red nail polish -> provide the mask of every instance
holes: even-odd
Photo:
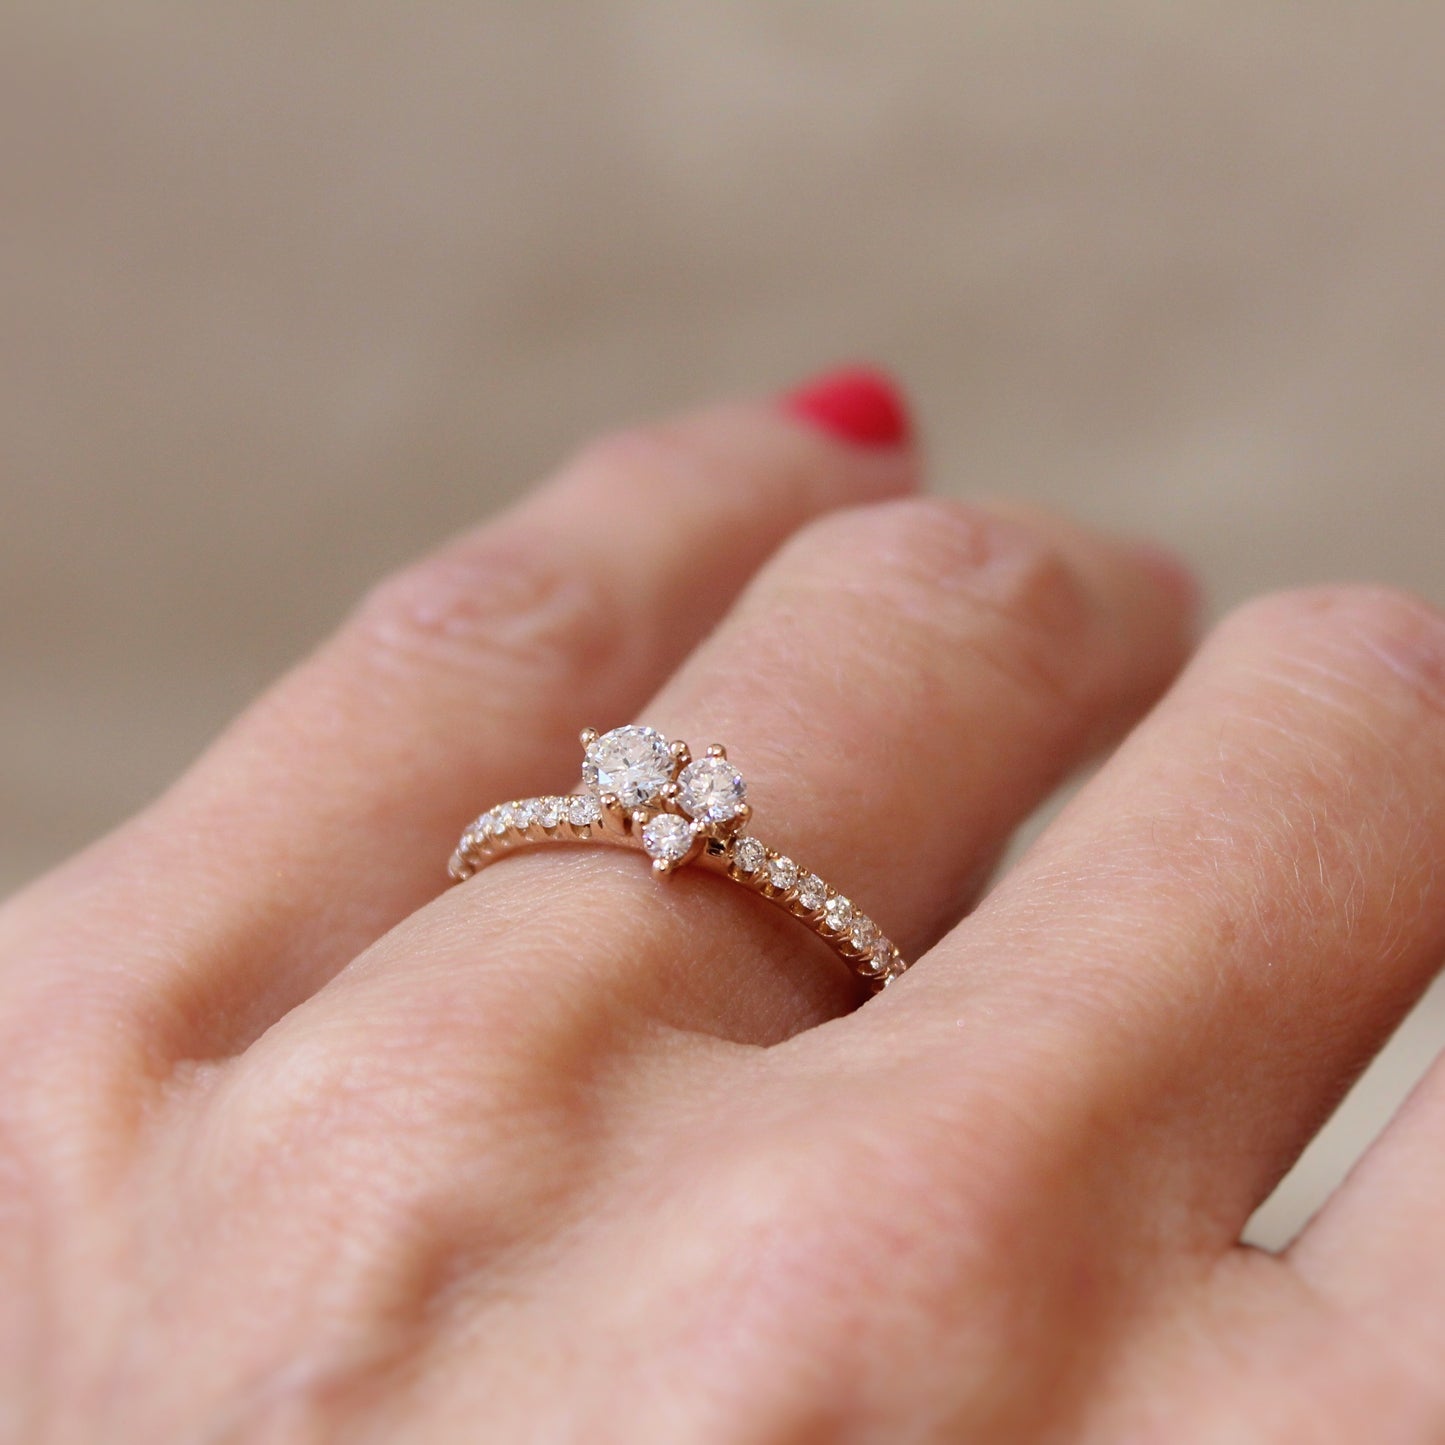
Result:
[[[849,367],[823,375],[786,394],[782,399],[783,409],[840,439],[860,447],[883,448],[900,446],[909,439],[912,429],[908,409],[897,386],[881,372],[865,367]]]

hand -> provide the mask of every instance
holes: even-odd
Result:
[[[1161,555],[1015,510],[908,496],[916,463],[889,394],[858,377],[778,404],[731,407],[600,441],[508,514],[377,589],[335,639],[262,700],[147,812],[10,903],[0,923],[0,1430],[20,1442],[441,1441],[1425,1441],[1445,1432],[1445,1096],[1436,1076],[1286,1256],[1241,1248],[1241,1227],[1430,976],[1445,941],[1445,621],[1419,603],[1380,589],[1338,588],[1272,597],[1234,614],[1030,852],[965,919],[1009,832],[1067,774],[1138,720],[1172,680],[1190,645],[1191,586]],[[636,855],[585,845],[520,853],[443,892],[441,869],[463,823],[487,804],[573,784],[580,729],[637,719],[695,746],[723,741],[748,778],[759,831],[859,900],[919,964],[862,1008],[847,969],[799,924],[729,881],[690,867],[659,881]]]

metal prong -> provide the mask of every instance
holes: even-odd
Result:
[[[599,803],[605,813],[615,813],[619,810],[621,803],[620,797],[615,793],[610,792],[599,795]]]
[[[653,871],[661,876],[667,876],[672,870],[672,866],[668,860],[661,858],[655,858],[652,863],[652,867]]]
[[[598,738],[599,734],[596,729],[588,727],[583,729],[580,734],[580,741],[584,748],[588,746]]]
[[[633,826],[640,829],[646,825],[649,820],[649,815],[645,810],[639,809],[633,811],[630,815],[630,820]]]
[[[747,823],[753,815],[753,810],[750,804],[745,801],[738,805],[737,811],[734,816],[736,823],[739,827]]]
[[[680,786],[675,782],[670,782],[662,788],[662,796],[668,799],[674,799],[680,794]]]
[[[677,767],[686,767],[690,762],[692,756],[688,745],[681,740],[670,743],[670,752]]]
[[[725,746],[720,744],[711,744],[706,749],[706,755],[713,758],[726,759],[727,755]]]

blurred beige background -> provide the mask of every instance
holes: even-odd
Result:
[[[260,684],[317,637],[374,574],[496,506],[591,429],[731,390],[763,390],[839,358],[874,358],[897,369],[918,399],[939,488],[1014,491],[1183,546],[1202,566],[1218,608],[1259,589],[1316,577],[1387,577],[1445,600],[1438,558],[1445,515],[1445,270],[1442,265],[1445,10],[1415,3],[837,3],[453,3],[25,4],[0,17],[0,888],[15,885],[146,800]],[[1437,1047],[1439,1006],[1418,1016],[1254,1227],[1266,1242],[1286,1235]]]

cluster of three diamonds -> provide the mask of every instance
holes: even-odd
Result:
[[[658,873],[668,873],[697,857],[707,847],[721,848],[751,817],[743,775],[728,761],[722,745],[712,745],[696,760],[684,742],[670,742],[653,728],[632,725],[599,735],[590,729],[581,735],[585,750],[582,781],[598,796],[602,808],[610,814],[624,813]]]

